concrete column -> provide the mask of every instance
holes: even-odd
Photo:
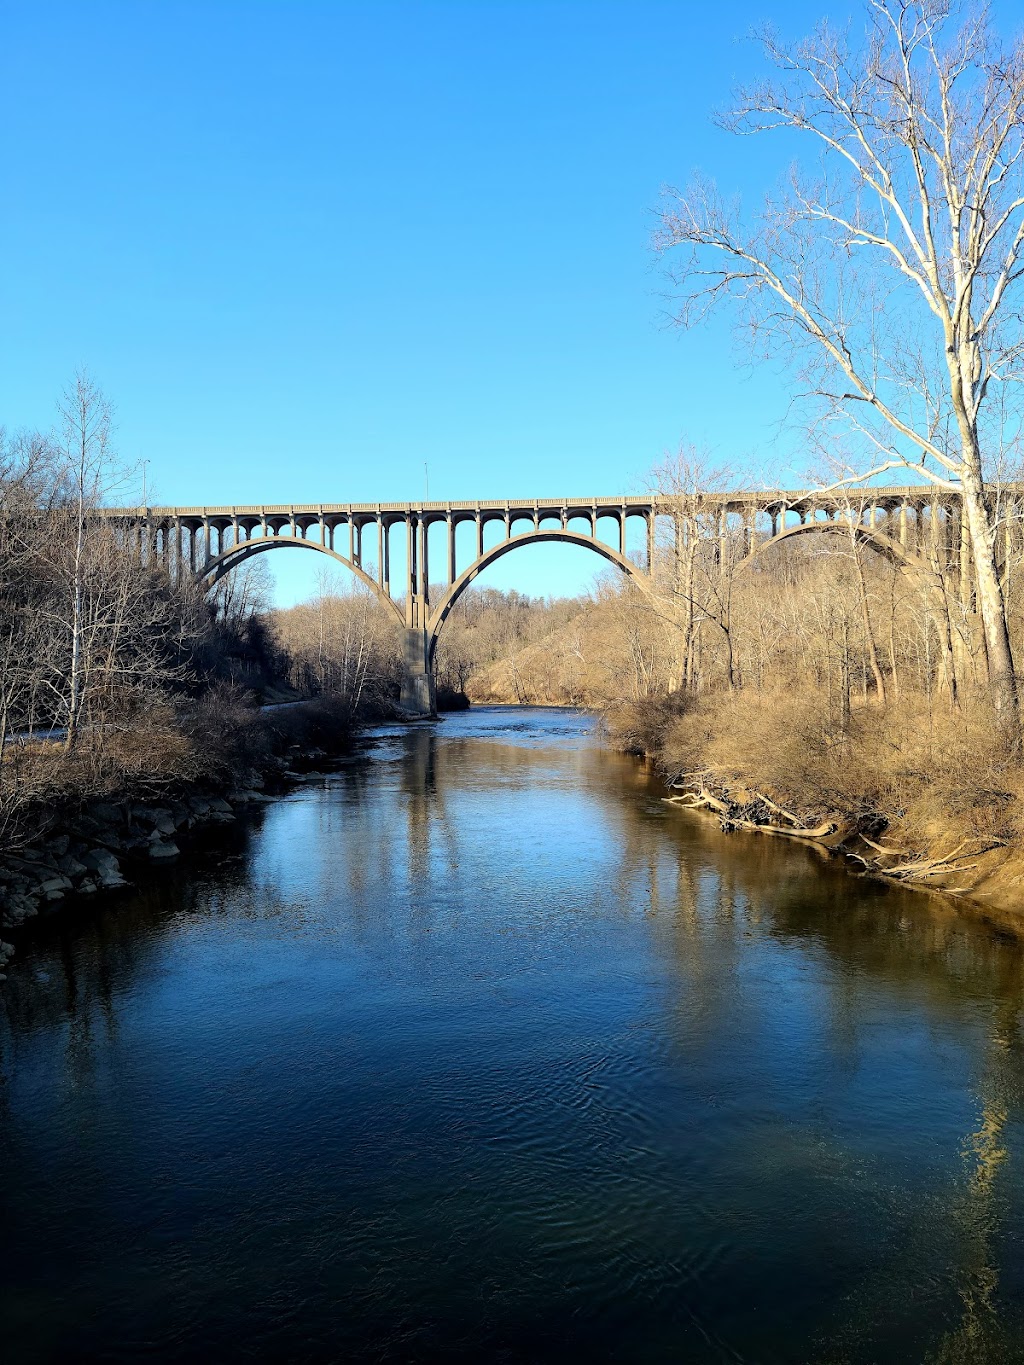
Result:
[[[756,546],[756,511],[748,505],[744,508],[743,519],[743,551],[744,557],[749,556]]]
[[[376,524],[377,526],[377,578],[378,584],[383,585],[385,581],[383,545],[383,520],[382,516],[378,515]]]
[[[389,527],[382,516],[380,520],[382,531],[382,581],[385,592],[390,596],[390,544]]]
[[[456,576],[456,527],[450,512],[446,519],[448,566],[448,581],[449,585],[455,582]]]
[[[481,513],[478,511],[476,515],[477,551],[477,558],[482,558],[484,551],[484,523]]]
[[[931,552],[935,563],[941,566],[944,561],[941,542],[940,511],[938,499],[933,495],[930,505],[930,538]]]
[[[424,605],[429,604],[429,589],[428,534],[429,528],[426,516],[420,519],[419,533],[420,531],[420,596]]]
[[[647,548],[647,565],[648,573],[653,572],[655,553],[655,526],[656,518],[653,509],[646,514]]]
[[[433,673],[430,664],[430,642],[427,630],[421,626],[408,628],[405,633],[404,650],[404,663],[400,702],[402,709],[412,715],[431,716],[436,714],[436,703]]]
[[[406,609],[407,623],[409,627],[413,627],[416,607],[417,589],[417,573],[416,540],[413,514],[409,513],[406,517],[407,539],[407,588]]]
[[[908,528],[907,505],[905,499],[900,503],[899,514],[899,542],[902,548],[906,549],[908,545]]]
[[[351,514],[348,519],[349,541],[348,558],[350,562],[356,563],[355,546],[355,524]]]
[[[626,550],[626,511],[624,505],[619,514],[619,551],[621,555],[625,556]]]

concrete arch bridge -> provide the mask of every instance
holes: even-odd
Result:
[[[159,563],[173,579],[188,572],[210,586],[257,554],[288,547],[309,549],[341,562],[386,605],[405,631],[405,672],[401,703],[411,714],[434,714],[433,662],[439,632],[461,594],[487,566],[521,545],[551,542],[581,545],[597,553],[650,592],[660,545],[682,542],[693,533],[709,539],[724,562],[727,552],[742,569],[766,549],[792,537],[813,532],[851,533],[934,591],[937,575],[965,570],[969,551],[959,495],[929,486],[876,487],[851,493],[773,490],[609,498],[355,504],[139,507],[102,508],[94,515],[115,525],[127,550],[146,563]],[[1014,488],[1015,523],[1024,520],[1024,485]],[[441,527],[442,553],[431,543],[431,528]],[[496,523],[499,537],[487,533]]]

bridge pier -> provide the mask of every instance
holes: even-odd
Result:
[[[413,716],[436,717],[436,695],[435,682],[430,657],[430,636],[426,629],[418,627],[406,628],[404,642],[404,668],[400,699],[401,709]]]

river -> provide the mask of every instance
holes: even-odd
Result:
[[[5,1362],[465,1361],[956,1362],[1024,1360],[1024,1170],[1021,946],[914,893],[857,878],[813,850],[717,827],[669,806],[637,762],[601,750],[587,715],[495,707],[452,717],[439,725],[377,731],[364,758],[277,801],[133,891],[37,925],[0,988],[0,1346]]]

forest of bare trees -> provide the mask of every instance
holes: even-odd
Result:
[[[102,793],[127,781],[143,788],[191,776],[204,760],[195,733],[212,696],[227,714],[243,689],[263,686],[280,664],[258,603],[245,597],[243,580],[212,598],[187,574],[176,581],[89,512],[121,488],[128,475],[113,456],[111,406],[87,374],[79,374],[64,392],[52,431],[0,433],[0,837],[8,844],[20,837],[22,817],[55,798]]]

